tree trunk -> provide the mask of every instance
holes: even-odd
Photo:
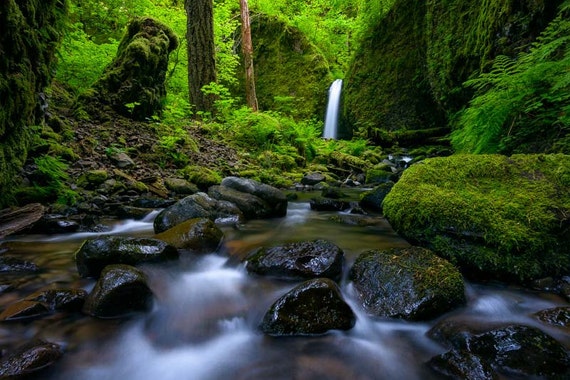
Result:
[[[253,55],[253,49],[249,16],[249,12],[247,0],[240,0],[240,4],[242,28],[242,49],[244,57],[244,61],[246,77],[245,79],[246,87],[245,91],[246,93],[246,101],[248,106],[254,111],[258,111],[258,104],[256,95],[254,74]]]
[[[188,71],[188,77],[190,98],[190,102],[193,106],[194,114],[198,118],[201,112],[213,112],[215,97],[213,94],[203,94],[202,87],[216,81],[215,48],[214,42],[213,19],[213,0],[185,0],[185,8],[187,15]]]

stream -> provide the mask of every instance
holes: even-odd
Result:
[[[256,246],[324,238],[332,241],[345,251],[346,269],[363,250],[409,246],[407,242],[398,236],[383,218],[373,227],[360,227],[335,223],[328,219],[335,213],[310,211],[307,193],[297,201],[289,202],[288,216],[278,219],[249,221],[239,228],[223,227],[225,242],[218,252],[202,255],[182,253],[179,261],[142,266],[155,297],[152,311],[125,319],[102,320],[75,314],[58,313],[40,320],[0,324],[0,346],[26,341],[36,336],[62,345],[66,353],[57,363],[37,377],[46,380],[83,380],[274,379],[400,379],[405,380],[442,378],[424,366],[427,360],[448,350],[426,336],[426,332],[437,322],[444,319],[461,320],[472,326],[486,326],[511,322],[538,327],[570,348],[570,334],[566,329],[543,324],[531,315],[537,311],[569,304],[560,297],[504,285],[467,284],[467,305],[430,322],[422,323],[370,318],[360,308],[345,272],[341,287],[345,298],[357,315],[356,327],[346,332],[335,331],[323,336],[280,338],[264,336],[257,327],[265,312],[274,301],[297,284],[248,275],[240,261]],[[45,270],[38,274],[0,279],[16,281],[17,289],[0,293],[0,310],[38,289],[49,286],[82,288],[89,291],[95,280],[79,278],[72,255],[84,240],[102,235],[98,233],[77,233],[65,235],[45,236],[35,235],[13,236],[0,242],[0,252],[32,261]],[[110,234],[153,237],[152,220],[156,212],[141,221],[113,221]]]

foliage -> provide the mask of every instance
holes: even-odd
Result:
[[[514,155],[510,158],[498,155],[456,155],[451,157],[428,159],[409,168],[387,196],[383,205],[384,213],[394,228],[413,243],[424,245],[463,267],[468,272],[476,273],[480,271],[496,278],[523,280],[564,272],[570,268],[568,221],[568,212],[570,208],[570,194],[566,190],[570,184],[570,155]]]
[[[528,52],[520,54],[515,60],[502,55],[496,58],[492,70],[465,83],[477,90],[477,95],[471,102],[468,108],[460,114],[457,127],[452,136],[452,141],[455,148],[461,152],[484,153],[500,152],[505,153],[555,151],[570,152],[570,145],[555,146],[555,142],[570,133],[570,29],[570,2],[566,2],[559,15],[548,27]]]

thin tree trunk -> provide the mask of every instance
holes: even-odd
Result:
[[[253,49],[249,16],[249,12],[247,0],[240,0],[240,4],[242,28],[242,50],[244,57],[245,72],[246,76],[245,80],[246,104],[254,111],[258,111],[258,104],[256,94],[254,74],[253,53]]]
[[[199,112],[214,112],[214,105],[215,97],[212,93],[207,95],[202,92],[202,87],[216,81],[215,51],[213,23],[213,0],[185,0],[185,8],[187,15],[187,37],[188,59],[188,77],[190,98],[190,102],[193,106],[195,113],[195,117],[199,117]]]

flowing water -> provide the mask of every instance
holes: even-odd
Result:
[[[327,111],[326,110],[325,124],[323,134],[323,138],[336,139],[338,138],[338,123],[340,108],[340,102],[342,89],[342,85],[343,81],[340,79],[336,79],[331,85],[329,89]]]
[[[239,260],[256,246],[323,238],[333,241],[345,251],[348,268],[360,252],[369,249],[409,246],[381,219],[374,227],[359,227],[332,223],[328,218],[335,213],[311,212],[307,199],[290,203],[287,218],[250,221],[238,229],[225,227],[225,244],[219,251],[197,256],[184,252],[179,261],[143,266],[155,298],[153,311],[121,320],[100,320],[79,315],[58,314],[31,322],[0,324],[0,345],[25,341],[37,337],[62,344],[66,355],[39,378],[50,380],[75,379],[87,380],[272,379],[439,379],[423,365],[430,357],[447,351],[425,335],[435,322],[417,323],[371,318],[362,312],[346,277],[341,283],[343,294],[357,315],[356,327],[346,332],[335,331],[320,337],[273,338],[262,335],[257,327],[264,313],[274,301],[296,284],[248,275]],[[72,254],[84,240],[100,234],[71,234],[55,236],[26,236],[0,242],[0,250],[14,256],[32,260],[45,269],[40,275],[19,277],[17,290],[0,294],[0,309],[33,291],[54,283],[59,288],[80,287],[90,291],[94,280],[78,278]],[[468,284],[467,289],[468,305],[439,319],[455,319],[475,326],[514,322],[539,327],[569,347],[570,341],[568,330],[543,325],[531,316],[536,311],[568,304],[557,296],[540,294],[515,288]],[[152,236],[152,215],[146,220],[117,222],[110,233],[132,236]]]

